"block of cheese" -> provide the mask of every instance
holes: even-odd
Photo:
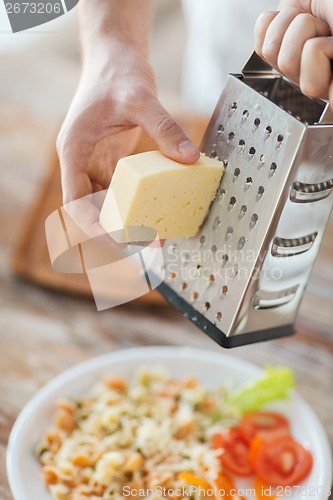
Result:
[[[118,242],[140,241],[146,239],[134,233],[129,234],[125,228],[135,227],[156,229],[159,239],[195,236],[205,217],[211,203],[215,197],[224,171],[223,163],[202,154],[199,160],[192,165],[184,165],[166,157],[158,151],[153,151],[130,156],[119,160],[116,168],[100,214],[100,222],[105,231],[109,233]]]

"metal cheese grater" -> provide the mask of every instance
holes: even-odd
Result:
[[[159,289],[163,295],[192,321],[222,346],[231,347],[292,334],[297,311],[319,248],[332,207],[333,167],[333,115],[325,101],[304,97],[298,86],[276,73],[254,54],[240,75],[230,75],[203,139],[201,150],[209,156],[217,158],[224,163],[226,170],[216,197],[198,235],[190,239],[168,240],[164,249],[166,279]],[[163,270],[155,268],[158,275]]]

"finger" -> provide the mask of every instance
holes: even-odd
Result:
[[[152,96],[148,96],[144,105],[144,113],[141,107],[137,112],[136,121],[154,141],[162,153],[174,160],[182,163],[191,164],[198,160],[200,156],[198,149],[192,143],[178,124],[167,112],[160,103],[156,97]]]
[[[109,136],[98,142],[95,146],[89,162],[89,176],[92,181],[93,188],[93,192],[108,188],[113,174],[119,159],[132,154],[138,142],[141,131],[138,126],[136,127],[113,134],[113,128]],[[100,190],[98,187],[100,184]]]
[[[122,243],[118,243],[112,238],[112,234],[107,233],[99,223],[100,210],[106,195],[106,190],[77,199],[67,204],[65,204],[63,208],[70,217],[72,221],[71,225],[72,231],[72,238],[78,238],[78,235],[81,243],[87,239],[92,239],[102,244],[115,249],[121,250],[127,247],[127,244]],[[82,231],[88,238],[82,237]],[[78,234],[76,227],[81,231]]]
[[[61,172],[61,177],[64,208],[71,217],[76,225],[87,235],[91,238],[102,238],[105,243],[110,244],[107,240],[111,240],[113,246],[113,241],[112,241],[99,223],[100,209],[100,204],[92,203],[92,197],[100,201],[100,193],[92,194],[93,190],[93,186],[88,174],[88,168],[84,169],[88,161],[86,155],[79,154],[75,145],[74,151],[69,150],[60,154]],[[77,163],[83,170],[81,171],[76,167]]]
[[[99,237],[106,234],[99,222],[100,208],[91,202],[91,196],[97,196],[92,194],[92,185],[87,173],[79,172],[74,175],[71,175],[71,170],[65,169],[62,176],[63,196],[64,207],[75,223],[79,226],[81,230],[91,238]]]
[[[263,43],[262,48],[262,53],[264,58],[272,67],[277,68],[277,63],[278,55],[280,50],[283,39],[288,28],[291,23],[302,11],[298,9],[293,8],[289,9],[289,8],[282,11],[275,16],[272,20],[267,29]]]
[[[330,89],[332,82],[331,60],[333,60],[333,37],[319,37],[307,41],[304,46],[301,63],[300,80],[300,86],[303,93],[308,96],[313,97],[323,98],[325,99],[329,97]]]
[[[260,15],[256,22],[254,32],[254,43],[255,51],[260,57],[264,59],[262,49],[264,42],[267,30],[269,26],[274,19],[278,14],[278,10],[273,12],[265,12]]]
[[[330,36],[330,30],[327,24],[311,15],[312,14],[302,13],[295,18],[291,23],[283,39],[278,57],[277,64],[278,70],[291,80],[298,82],[300,75],[301,60],[303,48],[306,42],[312,38]]]

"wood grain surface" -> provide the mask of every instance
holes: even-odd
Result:
[[[25,404],[39,388],[57,374],[76,363],[100,354],[133,346],[156,345],[186,345],[215,350],[221,349],[171,307],[157,305],[131,304],[98,313],[92,301],[83,297],[69,296],[63,293],[45,289],[15,277],[10,270],[9,263],[16,242],[20,236],[29,205],[25,196],[12,196],[7,187],[18,183],[18,167],[5,175],[5,183],[0,186],[0,285],[1,292],[0,307],[0,413],[0,500],[12,499],[5,473],[5,455],[9,433],[18,414]],[[331,220],[301,308],[297,324],[298,334],[290,338],[233,349],[232,355],[263,365],[272,364],[282,364],[295,369],[298,391],[313,408],[323,425],[333,446],[333,335],[332,331],[333,311],[333,270],[332,261],[333,221]],[[34,178],[30,183],[25,181],[27,189],[34,190]]]
[[[54,138],[54,131],[66,108],[69,98],[69,81],[73,62],[62,54],[58,61],[43,45],[38,54],[38,63],[32,64],[33,51],[27,51],[25,55],[12,55],[7,61],[1,60],[3,70],[0,81],[0,142],[1,160],[0,177],[0,432],[0,500],[12,500],[6,476],[5,459],[8,438],[15,419],[23,407],[39,388],[57,374],[76,363],[103,353],[134,346],[157,345],[185,345],[216,350],[221,349],[172,308],[153,304],[131,304],[98,313],[92,300],[41,287],[27,280],[18,279],[11,270],[10,263],[16,245],[25,229],[31,208],[39,195],[41,187],[47,176],[46,168]],[[332,256],[333,224],[331,220],[300,311],[297,325],[298,333],[294,337],[233,349],[231,355],[260,364],[282,364],[292,367],[296,374],[298,391],[311,406],[322,423],[333,447],[333,261]],[[35,76],[27,76],[30,67],[38,68],[38,82]]]

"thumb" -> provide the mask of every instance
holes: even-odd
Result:
[[[200,152],[189,139],[176,121],[168,113],[155,96],[151,96],[144,102],[144,106],[139,111],[137,122],[154,141],[162,153],[171,159],[182,163],[191,164],[198,160],[200,156]]]

